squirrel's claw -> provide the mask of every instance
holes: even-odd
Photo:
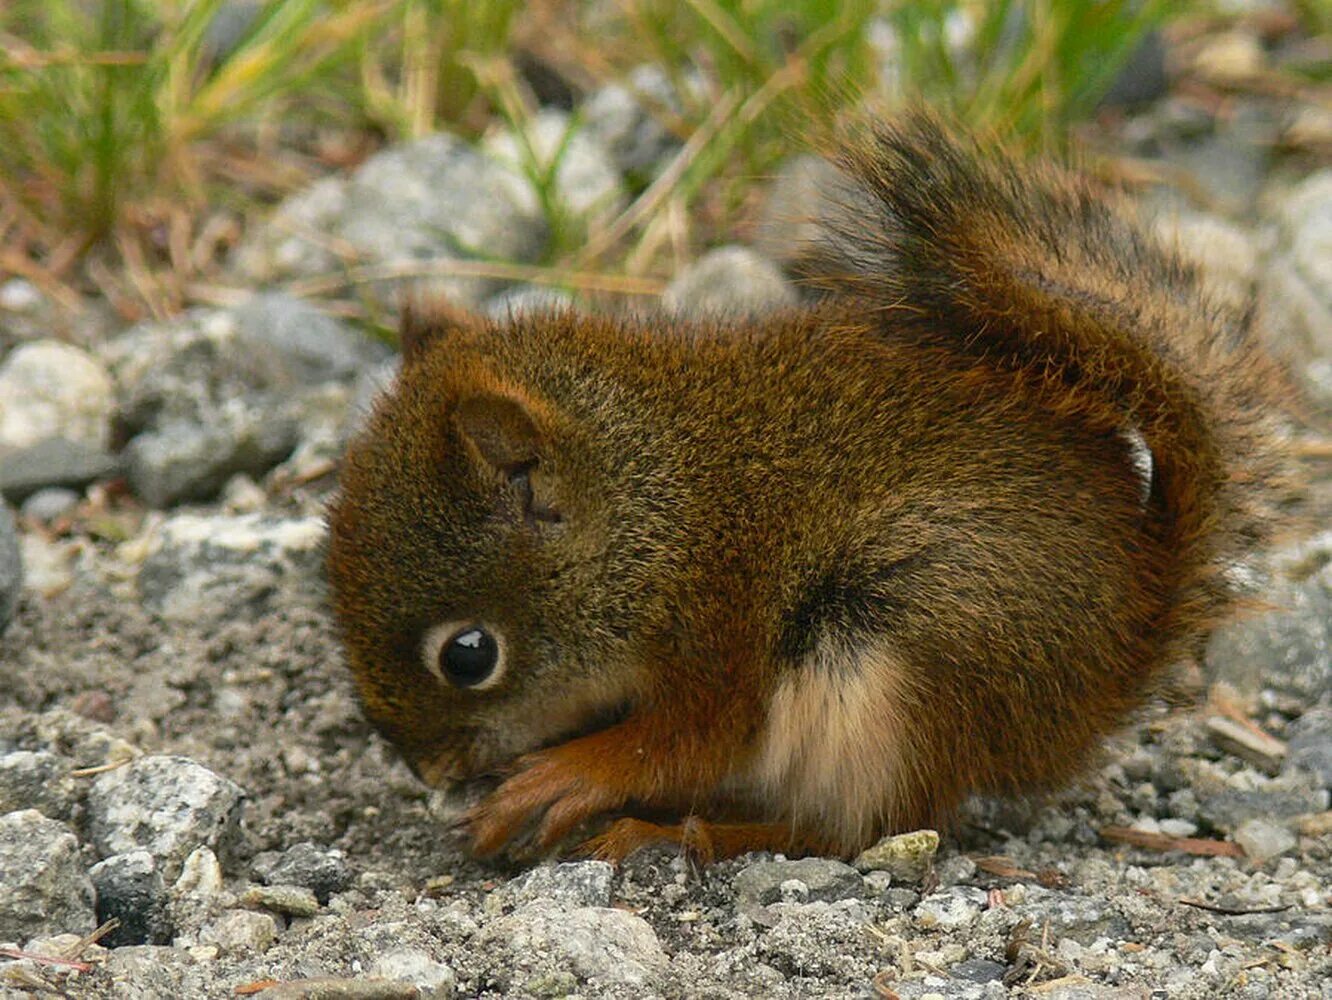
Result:
[[[531,839],[534,846],[543,852],[551,850],[578,824],[595,815],[623,804],[624,797],[593,780],[587,770],[557,747],[520,758],[515,773],[466,815],[462,823],[472,840],[472,851],[479,856],[492,855],[516,840],[535,823],[536,827]]]
[[[630,817],[618,819],[603,833],[584,842],[576,851],[578,855],[618,865],[630,855],[643,848],[663,844],[678,844],[684,854],[701,867],[713,862],[715,855],[708,824],[699,818],[690,816],[678,825],[665,826]]]

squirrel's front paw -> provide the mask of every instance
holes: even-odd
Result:
[[[520,839],[528,841],[539,851],[549,851],[580,823],[598,814],[622,806],[626,798],[603,781],[565,745],[522,757],[516,763],[516,772],[468,813],[461,824],[471,838],[473,853],[482,856],[492,855],[505,846]]]

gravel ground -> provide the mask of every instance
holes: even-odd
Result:
[[[321,571],[322,514],[343,442],[396,362],[378,342],[278,290],[283,280],[326,272],[330,244],[353,246],[362,261],[384,265],[455,254],[469,245],[530,259],[544,239],[529,189],[499,166],[513,144],[498,134],[476,147],[442,135],[382,152],[347,177],[328,177],[284,203],[236,255],[237,280],[268,290],[235,309],[198,310],[169,323],[49,340],[50,303],[18,278],[0,284],[0,493],[19,513],[0,522],[0,996],[155,997],[664,997],[1077,998],[1332,997],[1332,532],[1275,552],[1261,589],[1267,607],[1223,631],[1078,785],[1049,802],[973,802],[955,829],[894,839],[853,863],[756,855],[700,869],[669,850],[643,852],[617,870],[593,861],[510,869],[469,861],[447,831],[448,807],[424,790],[359,716],[331,629]],[[1163,233],[1205,264],[1218,295],[1257,296],[1278,343],[1323,405],[1332,398],[1332,170],[1276,168],[1256,132],[1280,141],[1285,112],[1262,102],[1201,122],[1199,107],[1167,101],[1123,125],[1121,148],[1190,171],[1195,201],[1164,187],[1145,194]],[[776,177],[752,247],[719,248],[684,269],[664,298],[665,310],[782,304],[797,297],[780,266],[796,236],[780,206],[808,205],[811,164],[797,159]],[[559,183],[589,218],[623,203],[622,178],[659,172],[676,148],[621,88],[608,87],[585,104],[587,130]],[[550,300],[541,290],[454,279],[429,286],[492,312]],[[390,305],[402,289],[387,285],[368,291]],[[1319,510],[1332,509],[1324,463]],[[667,86],[644,68],[641,85]]]

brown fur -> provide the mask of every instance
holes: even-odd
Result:
[[[474,849],[484,854],[525,838],[546,849],[591,815],[637,809],[697,818],[671,828],[623,820],[589,848],[611,858],[662,837],[729,854],[755,847],[855,852],[886,832],[940,821],[971,791],[1023,794],[1067,780],[1144,699],[1154,679],[1230,609],[1233,564],[1266,538],[1283,489],[1282,466],[1269,440],[1270,401],[1285,383],[1256,347],[1245,320],[1206,300],[1190,268],[1142,235],[1077,177],[983,153],[920,113],[869,128],[844,148],[842,205],[805,267],[829,293],[819,304],[754,320],[653,321],[551,313],[492,323],[446,311],[409,318],[411,350],[403,374],[349,453],[331,523],[330,571],[339,621],[367,714],[418,769],[439,783],[502,770],[509,778],[467,818]],[[502,639],[507,669],[489,690],[452,689],[421,664],[422,635],[445,621],[479,621]],[[1145,483],[1130,442],[1136,437],[1150,449],[1153,473]]]

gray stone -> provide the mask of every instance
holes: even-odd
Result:
[[[119,460],[101,448],[87,443],[52,437],[24,447],[3,452],[0,456],[0,495],[12,502],[19,503],[40,490],[51,486],[79,490],[96,481],[113,477],[119,470]]]
[[[0,815],[0,930],[0,941],[22,942],[32,937],[68,933],[85,934],[96,926],[93,886],[84,870],[77,838],[66,824],[47,818],[33,808]]]
[[[375,977],[340,978],[336,977],[316,976],[282,982],[265,989],[265,1000],[419,1000],[421,994],[413,984],[390,979]]]
[[[327,235],[335,232],[342,216],[348,209],[350,180],[342,177],[324,177],[292,195],[280,204],[264,225],[252,227],[234,254],[235,266],[241,274],[258,284],[266,284],[298,276],[311,276],[330,272],[350,262],[337,253]]]
[[[813,248],[823,228],[821,223],[845,185],[837,168],[821,157],[805,154],[790,158],[779,168],[770,185],[758,217],[754,241],[756,251],[790,272],[799,270],[799,260]]]
[[[1245,618],[1216,630],[1206,649],[1206,665],[1213,680],[1225,681],[1247,695],[1268,688],[1292,695],[1310,705],[1332,695],[1332,562],[1299,582],[1283,582],[1262,598],[1276,610]]]
[[[599,139],[576,123],[568,113],[547,107],[526,122],[523,140],[510,130],[499,130],[486,137],[484,149],[496,160],[511,168],[510,176],[521,177],[522,183],[514,187],[513,197],[527,212],[536,213],[542,210],[542,200],[533,180],[549,177],[550,193],[562,211],[573,217],[591,220],[604,219],[623,208],[627,196],[615,161]]]
[[[4,631],[17,605],[24,581],[22,560],[17,529],[13,516],[0,498],[0,632]]]
[[[1286,827],[1263,818],[1254,818],[1242,822],[1234,832],[1234,840],[1244,849],[1246,856],[1256,864],[1261,864],[1287,852],[1296,846],[1297,837]]]
[[[176,879],[187,856],[201,845],[223,854],[239,835],[240,808],[245,794],[240,787],[188,758],[173,756],[147,756],[98,776],[88,796],[89,831],[94,844],[103,855],[121,854],[144,848],[154,857],[168,882]]]
[[[1169,78],[1166,65],[1166,48],[1159,30],[1154,30],[1147,33],[1133,50],[1101,99],[1101,106],[1131,106],[1158,100],[1169,91]]]
[[[562,971],[602,987],[626,986],[651,988],[660,978],[668,959],[650,925],[640,917],[619,909],[592,907],[569,909],[548,903],[531,903],[486,924],[476,939],[476,949],[496,955],[490,974],[515,993],[525,993],[527,981]]]
[[[1269,170],[1275,136],[1275,125],[1265,128],[1261,122],[1237,113],[1225,126],[1207,135],[1180,139],[1162,137],[1164,159],[1169,165],[1186,173],[1207,203],[1230,215],[1241,215],[1256,202]]]
[[[456,975],[449,966],[432,958],[423,951],[410,948],[397,948],[378,956],[369,969],[370,976],[407,983],[416,988],[422,1000],[447,1000],[455,994]]]
[[[1278,244],[1264,276],[1260,301],[1265,324],[1277,333],[1301,362],[1332,355],[1332,169],[1324,169],[1310,176],[1275,198],[1271,213],[1277,228]]]
[[[1312,401],[1323,407],[1325,412],[1332,411],[1332,359],[1319,359],[1309,363],[1303,370],[1306,389]]]
[[[117,947],[110,949],[99,970],[101,981],[106,983],[109,995],[119,997],[133,997],[137,1000],[176,1000],[180,998],[206,996],[212,981],[205,966],[186,949],[159,945]]]
[[[534,902],[545,902],[568,907],[605,907],[610,905],[613,870],[609,864],[599,861],[584,861],[540,866],[498,888],[492,896],[504,907],[515,907]]]
[[[20,508],[20,516],[26,519],[48,524],[66,516],[74,511],[81,499],[80,494],[72,490],[61,488],[43,488],[34,493],[23,502]]]
[[[141,323],[100,346],[99,353],[115,378],[119,390],[118,417],[130,435],[177,421],[206,424],[220,403],[273,390],[290,391],[292,383],[281,381],[282,371],[264,363],[240,337],[234,313],[223,310],[195,310],[169,323]]]
[[[737,900],[742,909],[776,902],[782,898],[782,887],[785,882],[798,881],[806,887],[808,900],[833,901],[861,895],[864,888],[863,878],[853,867],[839,861],[821,858],[805,858],[793,861],[762,861],[748,865],[736,875],[733,884]]]
[[[683,270],[670,284],[662,296],[662,306],[673,313],[697,317],[732,314],[756,314],[795,304],[798,296],[774,263],[743,246],[726,246],[709,251]]]
[[[207,424],[173,420],[159,429],[137,435],[125,448],[126,473],[132,489],[147,505],[160,508],[184,501],[202,501],[216,496],[231,477],[238,474],[261,475],[290,455],[298,442],[301,429],[292,414],[235,398],[219,408]]]
[[[202,41],[202,49],[211,63],[219,63],[231,57],[253,28],[262,11],[262,4],[257,0],[226,0],[217,6],[205,29]]]
[[[70,765],[67,760],[49,752],[17,750],[0,755],[0,814],[25,809],[36,809],[49,818],[64,820],[69,818],[82,791],[77,779],[69,775]]]
[[[263,283],[327,272],[346,264],[414,268],[430,262],[476,257],[522,261],[535,259],[547,239],[544,217],[516,193],[527,183],[521,175],[449,134],[439,133],[383,150],[365,162],[347,182],[323,182],[283,203],[267,226],[258,227],[237,253],[237,265],[246,276]],[[482,277],[441,275],[406,277],[362,286],[371,294],[392,305],[401,286],[440,294],[462,303],[477,304],[498,288],[496,280]],[[346,256],[332,253],[330,247],[342,247]]]
[[[1179,212],[1157,218],[1154,229],[1165,244],[1199,267],[1205,288],[1217,299],[1237,308],[1241,307],[1252,298],[1254,285],[1259,273],[1259,250],[1255,237],[1235,224],[1214,216],[1188,212]]]
[[[967,982],[981,984],[1001,981],[1007,969],[1003,964],[986,959],[978,958],[972,958],[961,962],[949,969],[950,976]]]
[[[332,894],[343,891],[352,884],[352,875],[342,851],[319,846],[309,842],[300,842],[279,854],[268,853],[257,856],[252,863],[252,869],[256,877],[268,884],[287,884],[305,887],[313,892],[321,904],[326,904]]]
[[[510,202],[512,171],[452,136],[441,133],[387,149],[368,160],[354,176],[341,234],[372,256],[384,259],[407,256],[420,257],[416,250],[431,251],[469,249],[489,255],[519,260],[539,250],[541,233],[540,221]],[[406,234],[392,231],[400,225]],[[515,223],[510,229],[503,222]]]
[[[173,933],[165,885],[154,857],[145,849],[109,856],[91,868],[89,874],[97,893],[97,916],[100,923],[116,918],[120,925],[102,940],[109,948],[127,945],[160,944],[170,942]]]
[[[214,851],[205,845],[191,851],[181,865],[179,876],[167,890],[168,913],[178,939],[195,940],[202,927],[216,916],[225,905],[230,905],[234,900],[224,891],[224,879],[220,863]]]
[[[1058,891],[1028,884],[1025,888],[1026,900],[1017,910],[1020,917],[1032,919],[1036,927],[1050,926],[1050,939],[1069,938],[1084,946],[1090,946],[1099,938],[1121,939],[1131,935],[1129,923],[1111,904],[1111,899],[1103,895],[1084,895],[1071,891]]]
[[[268,292],[255,295],[233,311],[239,339],[266,362],[283,371],[282,381],[311,385],[330,380],[347,380],[383,361],[390,354],[386,346],[369,338],[346,323],[321,311],[308,301],[279,292]]]
[[[324,527],[320,517],[283,518],[265,514],[215,515],[178,514],[163,522],[157,530],[155,548],[140,567],[137,584],[145,605],[170,620],[196,620],[262,612],[269,595],[279,586],[288,594],[303,594],[313,599],[322,594],[321,574]]]
[[[663,162],[679,148],[681,142],[663,123],[664,114],[680,111],[679,101],[668,75],[657,66],[643,65],[631,70],[624,83],[610,83],[593,92],[582,105],[581,112],[586,130],[608,150],[623,173],[645,180],[656,174]]]
[[[289,455],[299,440],[306,388],[300,378],[309,373],[312,363],[292,361],[291,350],[282,355],[270,341],[280,336],[270,330],[262,347],[257,336],[243,332],[236,315],[225,310],[197,311],[169,324],[143,324],[106,343],[101,350],[120,387],[120,421],[132,439],[125,450],[126,472],[134,489],[151,505],[162,506],[179,501],[212,498],[234,474],[260,475]]]
[[[0,310],[17,313],[32,312],[40,308],[46,301],[41,292],[30,282],[21,278],[12,278],[0,284]]]
[[[1286,762],[1287,768],[1298,768],[1314,774],[1325,788],[1332,788],[1332,708],[1316,708],[1305,713],[1290,726],[1286,734],[1288,751]]]
[[[805,904],[780,903],[773,906],[778,922],[756,942],[756,953],[766,962],[791,977],[824,977],[868,981],[878,970],[878,947],[868,936],[866,928],[870,921],[864,905],[859,900],[841,900],[834,902],[815,901]]]
[[[1192,70],[1207,82],[1222,86],[1233,86],[1248,81],[1265,69],[1266,57],[1262,44],[1255,34],[1242,28],[1238,28],[1209,35],[1191,56]]]
[[[110,422],[114,406],[114,390],[111,378],[101,363],[85,351],[59,341],[44,340],[24,344],[13,350],[0,365],[0,449],[25,447],[51,437],[61,437],[97,448],[106,449],[110,436]]]
[[[1327,810],[1329,803],[1329,793],[1316,778],[1301,771],[1289,771],[1270,779],[1251,771],[1228,775],[1207,761],[1185,760],[1183,764],[1190,777],[1190,784],[1197,801],[1195,818],[1219,831],[1232,832],[1251,817],[1279,820]]]

